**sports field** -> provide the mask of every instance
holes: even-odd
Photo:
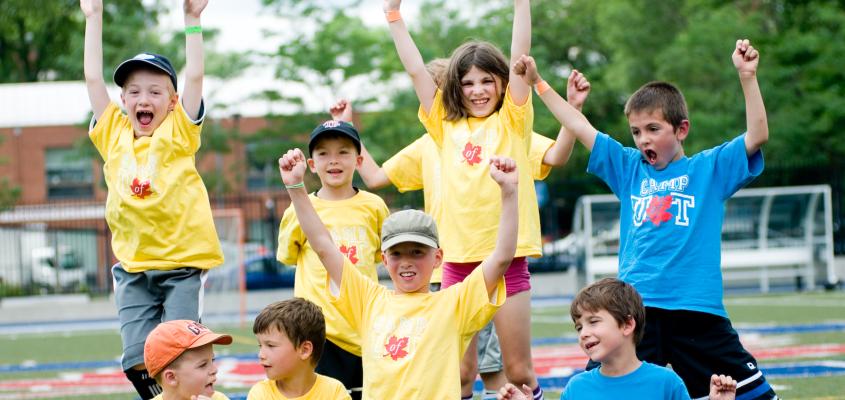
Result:
[[[757,358],[760,365],[779,394],[786,399],[845,399],[845,291],[732,296],[726,296],[726,306],[746,346]],[[70,332],[27,334],[0,334],[0,399],[133,399],[132,390],[120,371],[117,361],[120,351],[120,340],[116,331],[74,331]],[[533,300],[533,327],[535,367],[547,391],[547,398],[556,399],[567,379],[584,365],[586,359],[577,347],[573,327],[568,315],[568,298],[542,298]],[[250,385],[264,376],[255,361],[256,344],[250,329],[210,323],[212,329],[231,333],[236,337],[233,346],[216,348],[220,367],[217,388],[234,399],[244,398]]]

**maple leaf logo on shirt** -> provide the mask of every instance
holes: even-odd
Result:
[[[478,163],[482,161],[480,157],[481,151],[481,146],[473,146],[472,142],[467,142],[463,151],[462,154],[464,158],[469,164],[471,166]]]
[[[143,199],[148,196],[152,195],[152,191],[150,189],[150,181],[148,180],[141,182],[138,178],[134,178],[130,186],[130,189],[133,196]]]
[[[350,246],[348,247],[344,245],[340,245],[339,251],[345,255],[349,260],[352,263],[357,265],[358,260],[357,255],[357,246]]]
[[[385,344],[385,348],[389,356],[395,361],[400,358],[404,358],[408,353],[405,349],[407,346],[409,340],[407,336],[400,339],[395,336],[391,336],[387,344]]]
[[[650,201],[646,211],[648,218],[655,226],[659,226],[663,222],[669,221],[674,215],[666,211],[671,207],[673,199],[671,195],[664,196],[666,197],[653,196]]]

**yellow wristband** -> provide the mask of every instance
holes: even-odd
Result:
[[[535,84],[535,91],[536,91],[538,95],[542,96],[545,92],[552,88],[551,87],[546,81],[542,80]]]
[[[399,10],[391,10],[385,12],[387,21],[390,23],[395,22],[401,20],[401,15]]]

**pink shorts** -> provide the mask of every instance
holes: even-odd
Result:
[[[528,264],[525,257],[516,257],[512,262],[504,274],[507,296],[510,297],[514,295],[525,291],[530,290],[530,274],[528,270]],[[464,280],[481,262],[459,263],[443,262],[442,287],[444,289]]]

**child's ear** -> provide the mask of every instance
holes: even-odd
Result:
[[[166,383],[169,386],[173,387],[178,386],[178,378],[176,374],[172,369],[168,369],[166,368],[162,373],[162,383]]]
[[[361,167],[363,162],[363,156],[359,154],[356,158],[356,169]]]
[[[441,266],[443,259],[443,253],[442,249],[438,247],[435,251],[435,262],[434,269],[438,268]]]
[[[172,111],[174,110],[176,105],[179,100],[179,96],[178,93],[173,93],[170,98],[170,102],[168,107],[168,111]]]
[[[308,158],[306,161],[309,168],[312,173],[317,173],[315,165],[313,158]]]
[[[312,342],[308,341],[303,341],[300,345],[297,351],[299,355],[300,359],[304,361],[311,357],[313,350],[313,346]]]
[[[623,335],[626,336],[631,336],[633,333],[636,327],[636,322],[633,317],[629,315],[628,317],[627,315],[624,323],[622,327]]]
[[[690,127],[690,121],[685,119],[681,121],[680,125],[678,127],[675,131],[677,136],[680,141],[684,141],[688,135]]]

